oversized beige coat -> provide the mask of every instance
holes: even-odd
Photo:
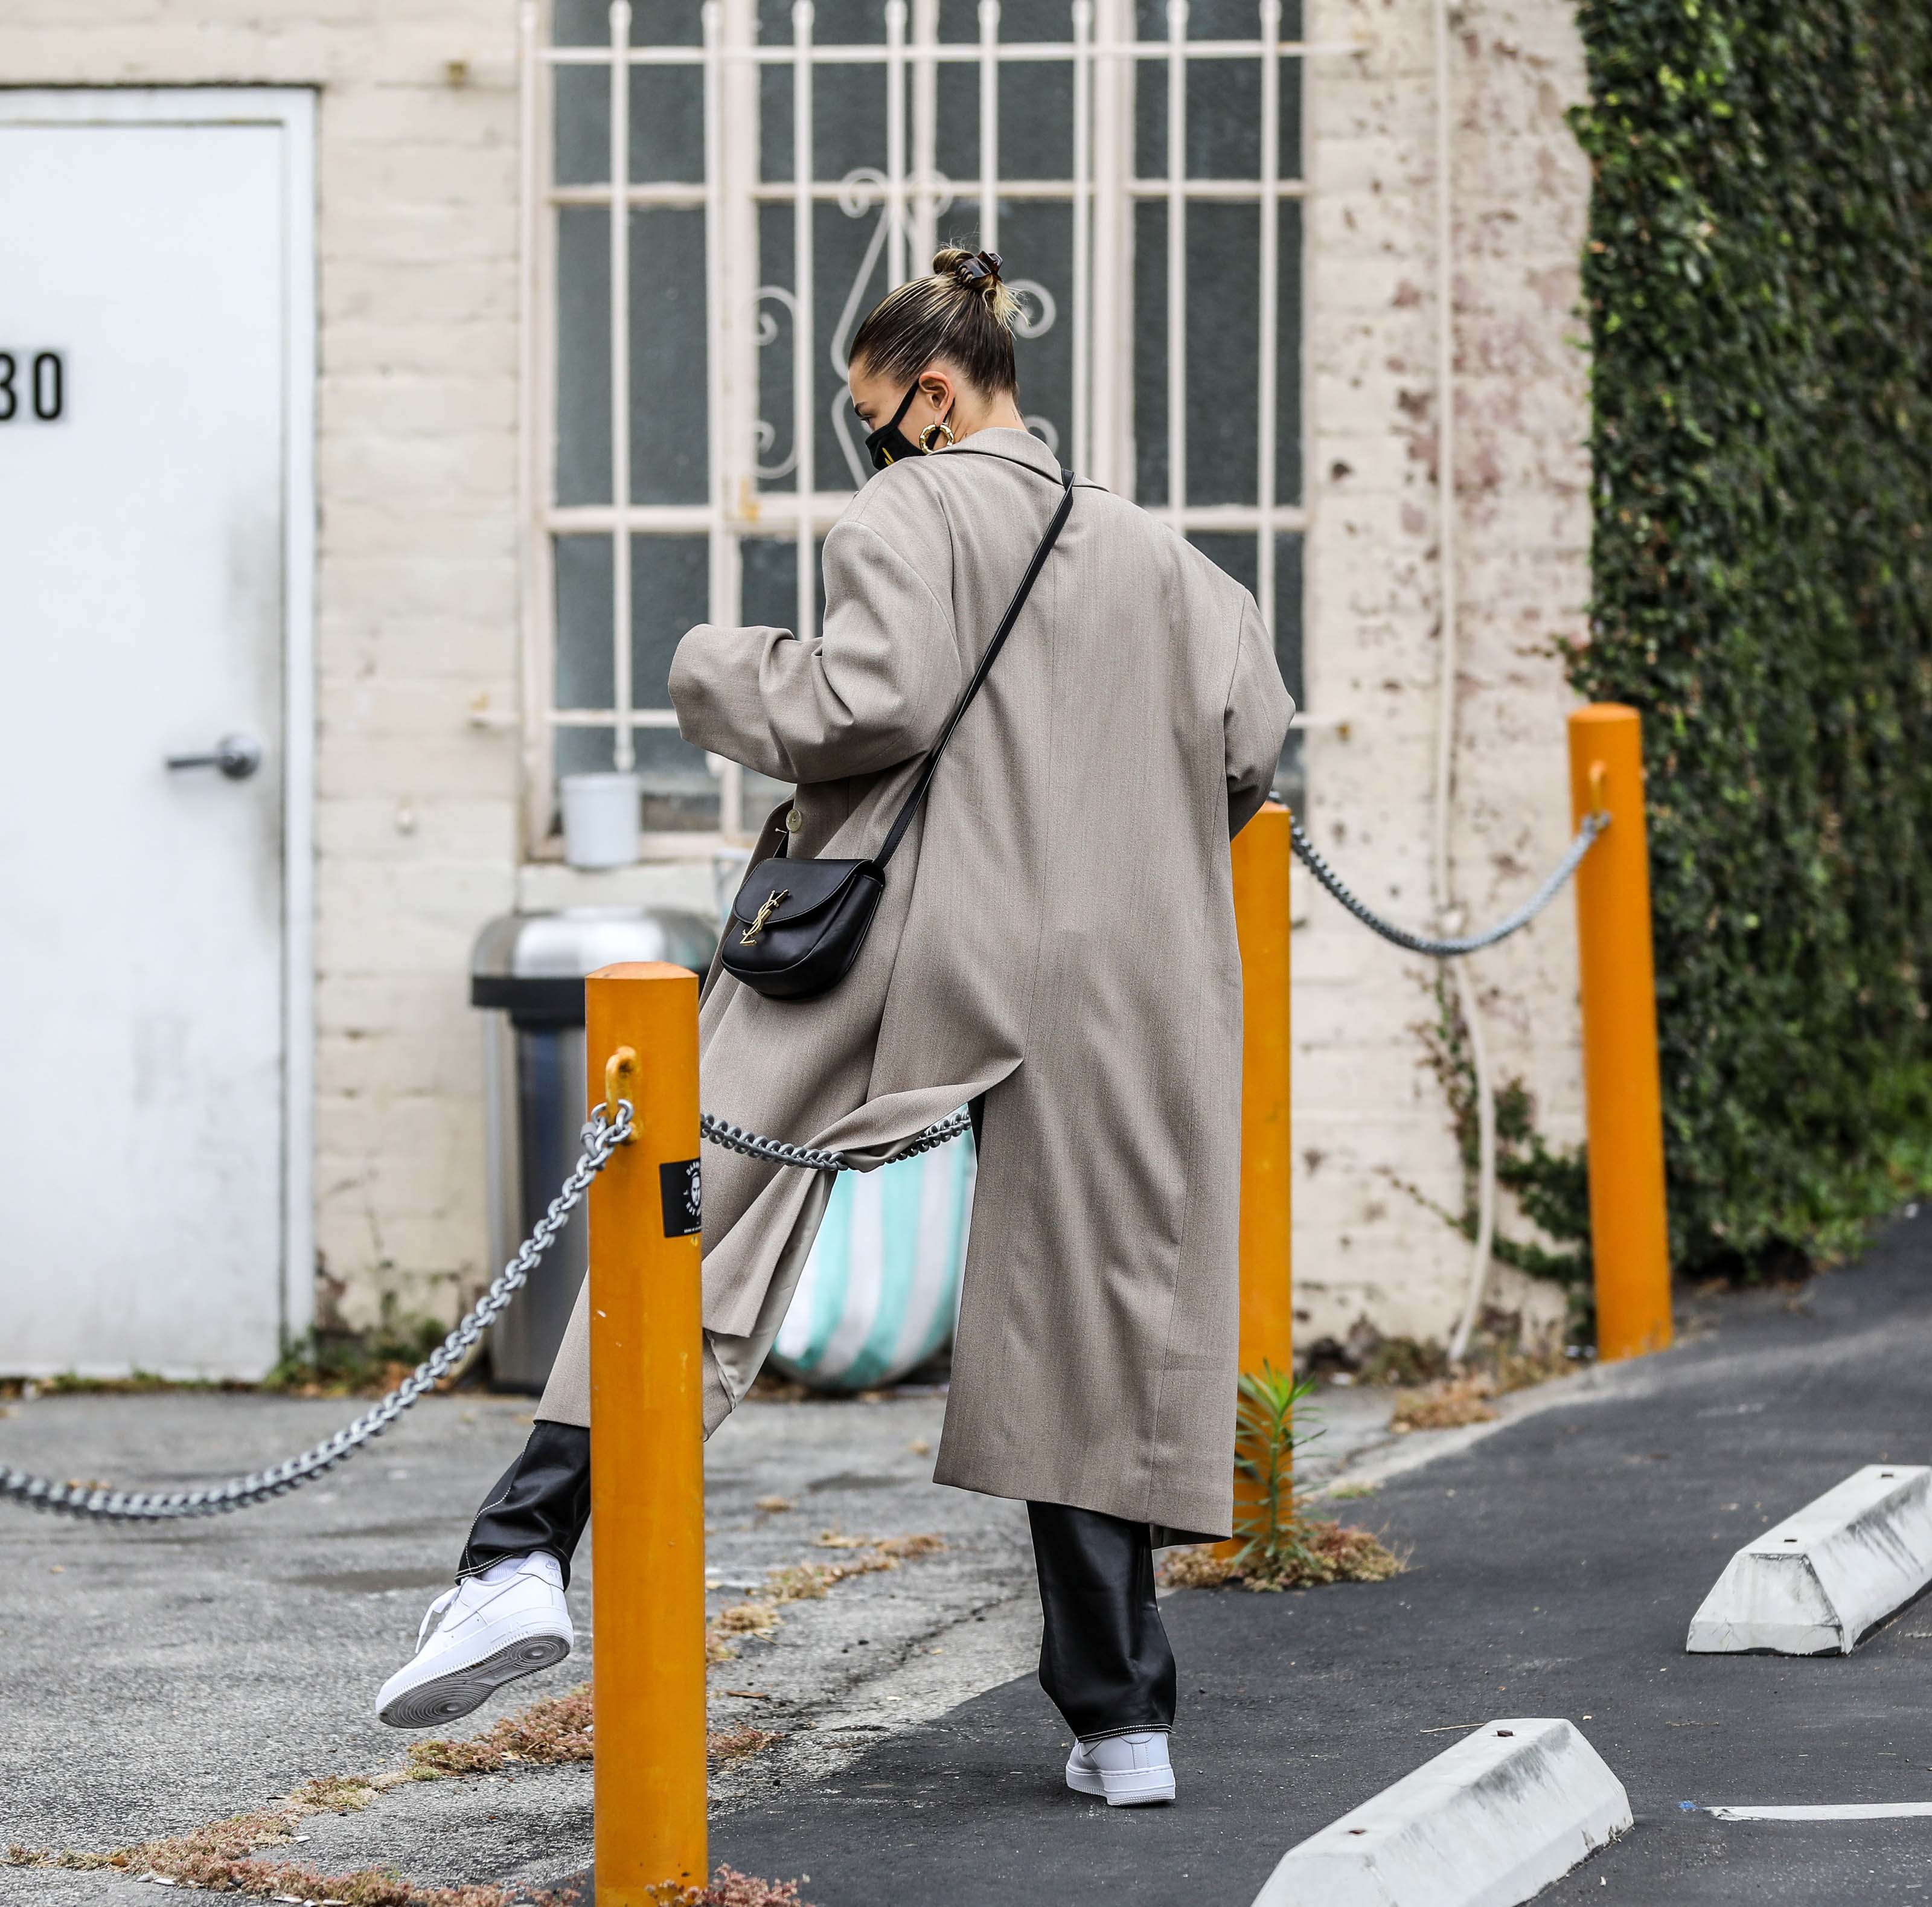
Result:
[[[1228,1533],[1235,1394],[1241,1003],[1228,842],[1266,797],[1292,709],[1253,598],[1163,524],[1083,481],[1064,530],[897,856],[860,960],[836,990],[805,1003],[767,1000],[715,969],[700,1015],[701,1092],[706,1111],[769,1135],[889,1159],[896,1143],[985,1092],[988,1097],[938,1481],[998,1495],[1068,1503],[1208,1536]],[[873,478],[826,539],[824,632],[806,642],[778,628],[694,628],[677,649],[670,687],[686,739],[797,787],[794,854],[869,855],[988,642],[1060,494],[1054,458],[1029,433],[994,428]],[[715,1427],[748,1386],[776,1333],[830,1190],[826,1175],[776,1168],[706,1146],[704,1161],[706,1427]],[[538,1414],[588,1422],[587,1341],[582,1299]],[[788,824],[781,809],[754,856],[771,853]]]

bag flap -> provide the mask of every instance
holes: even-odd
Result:
[[[861,874],[878,875],[872,861],[843,859],[813,860],[775,857],[758,864],[747,874],[732,907],[733,917],[748,927],[775,893],[783,896],[764,917],[766,926],[788,923],[815,912],[840,899]]]

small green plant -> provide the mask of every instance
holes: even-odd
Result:
[[[1178,1551],[1162,1564],[1162,1578],[1171,1586],[1208,1587],[1238,1581],[1250,1589],[1276,1590],[1346,1581],[1380,1581],[1400,1572],[1404,1562],[1368,1531],[1305,1516],[1297,1496],[1294,1476],[1294,1453],[1325,1434],[1319,1425],[1310,1425],[1307,1401],[1318,1388],[1315,1380],[1279,1373],[1265,1362],[1260,1373],[1243,1373],[1238,1383],[1235,1467],[1238,1477],[1250,1487],[1237,1510],[1235,1531],[1242,1547],[1232,1556],[1218,1555],[1212,1546]]]
[[[1252,1496],[1238,1509],[1235,1530],[1244,1545],[1234,1560],[1244,1572],[1280,1576],[1309,1561],[1295,1496],[1293,1471],[1294,1453],[1326,1434],[1305,1408],[1300,1427],[1297,1423],[1297,1406],[1306,1406],[1318,1389],[1314,1380],[1278,1372],[1266,1362],[1259,1373],[1244,1372],[1239,1377],[1235,1468],[1237,1476],[1252,1486]]]

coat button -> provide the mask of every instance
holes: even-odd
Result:
[[[785,824],[788,830],[794,833],[800,832],[804,824],[804,819],[801,811],[794,805],[788,812],[785,818]]]

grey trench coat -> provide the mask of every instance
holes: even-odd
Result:
[[[700,1067],[706,1110],[764,1134],[887,1160],[910,1134],[986,1092],[983,1140],[937,1481],[996,1495],[1068,1503],[1205,1537],[1229,1533],[1235,1395],[1242,1000],[1228,843],[1267,796],[1292,709],[1253,598],[1167,527],[1096,486],[1080,482],[1066,527],[897,857],[859,963],[832,993],[804,1003],[766,1000],[714,969],[700,1014]],[[695,627],[676,650],[670,689],[686,740],[798,787],[792,854],[869,855],[980,656],[1060,495],[1055,458],[1030,433],[993,428],[874,477],[826,539],[824,629],[805,642],[782,629]],[[705,1147],[704,1296],[707,1431],[744,1395],[776,1334],[830,1191],[826,1178]],[[582,1298],[538,1415],[580,1425],[589,1421],[586,1307]],[[754,859],[772,851],[788,826],[783,809],[769,821]]]

